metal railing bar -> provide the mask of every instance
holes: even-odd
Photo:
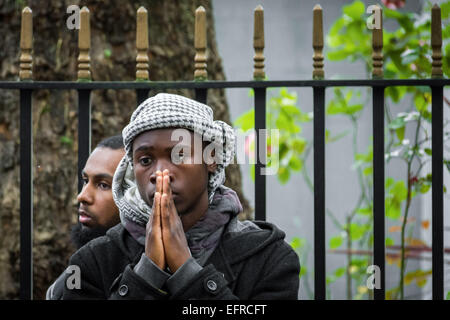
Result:
[[[261,129],[266,129],[266,88],[256,88],[254,91],[254,100],[255,110],[254,114],[255,120],[255,155],[256,159],[255,166],[255,220],[266,221],[266,175],[262,174],[262,170],[266,167],[262,160],[266,160],[267,150],[266,143],[266,139],[261,139],[260,133],[262,133]]]
[[[78,90],[78,192],[80,192],[83,186],[82,171],[90,154],[91,150],[91,109],[90,96],[91,90],[82,89],[84,90]]]
[[[33,254],[32,250],[33,246],[33,174],[32,170],[33,152],[32,123],[32,90],[26,89],[20,91],[20,272],[20,299],[25,300],[32,300],[33,296]]]
[[[373,105],[373,181],[373,191],[374,195],[373,208],[373,224],[374,246],[374,265],[378,267],[380,271],[380,288],[374,287],[374,300],[385,300],[385,161],[384,150],[385,146],[384,131],[384,87],[374,87],[372,91]]]
[[[195,89],[195,100],[201,103],[207,104],[207,88],[199,88]]]
[[[148,98],[149,94],[149,89],[136,89],[136,100],[137,106],[139,105]]]
[[[432,282],[433,300],[443,300],[444,296],[444,240],[443,189],[443,86],[431,86],[432,96]]]
[[[65,90],[74,89],[89,89],[93,90],[100,89],[195,89],[203,88],[208,89],[239,88],[258,88],[281,87],[332,87],[341,86],[356,87],[360,86],[375,87],[402,86],[445,86],[450,85],[450,79],[435,78],[433,79],[367,79],[313,80],[264,81],[187,81],[135,82],[131,81],[127,82],[102,81],[83,82],[63,81],[35,81],[29,82],[7,81],[0,81],[0,89],[61,89]]]
[[[313,89],[313,115],[314,139],[313,143],[314,157],[314,275],[315,279],[314,284],[314,292],[316,300],[326,300],[326,275],[325,220],[325,87],[317,87]]]

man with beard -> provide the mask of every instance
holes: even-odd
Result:
[[[79,215],[78,221],[71,231],[71,239],[76,248],[80,248],[93,239],[105,235],[106,231],[120,222],[119,211],[113,199],[111,188],[114,173],[120,161],[125,154],[122,136],[116,135],[105,139],[101,141],[90,155],[82,172],[83,187],[77,198],[79,205],[78,211]],[[65,273],[64,271],[55,282],[47,289],[46,299],[51,300],[57,300],[61,298],[64,283]]]

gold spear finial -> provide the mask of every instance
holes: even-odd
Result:
[[[441,8],[436,4],[432,7],[431,20],[431,36],[432,58],[432,68],[431,77],[443,77],[442,60],[442,36],[441,13]]]
[[[372,46],[373,50],[372,55],[373,64],[372,77],[375,78],[383,78],[383,51],[382,53],[383,45],[383,27],[382,12],[382,8],[378,5],[374,5],[373,13],[377,16],[379,16],[380,22],[379,26],[373,27]]]
[[[206,12],[204,7],[201,6],[196,9],[195,14],[195,38],[194,43],[196,52],[194,60],[195,64],[194,79],[197,80],[207,80],[207,66],[206,45],[207,41],[206,34]]]
[[[265,65],[264,62],[265,58],[263,53],[265,45],[264,34],[264,10],[262,6],[258,5],[254,11],[254,31],[253,44],[255,53],[254,56],[254,69],[253,76],[254,80],[265,80],[265,73],[264,69]]]
[[[136,60],[136,80],[141,81],[149,80],[149,62],[148,51],[149,47],[148,34],[148,12],[144,7],[140,7],[137,11],[137,15],[136,42],[137,53]]]
[[[91,80],[90,63],[90,58],[89,54],[90,46],[90,13],[88,8],[85,5],[80,11],[80,27],[78,35],[78,45],[79,49],[78,64],[78,80]]]
[[[318,4],[316,4],[313,9],[313,47],[314,51],[313,58],[313,79],[324,79],[324,62],[323,49],[324,45],[323,36],[323,11],[322,7]]]
[[[29,7],[25,7],[22,11],[21,26],[20,42],[20,46],[21,52],[19,60],[20,64],[19,76],[20,80],[32,80],[32,40],[33,34],[32,15],[32,11]]]

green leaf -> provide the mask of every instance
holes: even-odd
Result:
[[[401,19],[403,16],[399,11],[390,9],[386,7],[383,7],[383,14],[385,18]]]
[[[388,189],[393,185],[395,181],[394,178],[390,177],[387,177],[385,183],[385,188]]]
[[[291,242],[290,244],[291,246],[294,250],[299,249],[304,247],[306,240],[298,237],[294,237]]]
[[[373,167],[370,166],[363,169],[363,175],[366,176],[371,176],[373,173]]]
[[[307,268],[304,266],[302,266],[300,272],[299,277],[300,277],[304,276],[307,272]]]
[[[60,137],[60,142],[63,144],[67,144],[65,145],[71,146],[73,142],[73,140],[69,137],[65,136],[61,136],[63,137]]]
[[[303,165],[301,160],[299,158],[294,155],[290,158],[290,159],[288,164],[291,170],[295,171],[299,171],[301,170]]]
[[[338,61],[343,60],[348,58],[350,54],[347,50],[340,50],[338,51],[333,51],[327,52],[327,56],[328,60],[333,61]]]
[[[404,117],[397,117],[389,123],[389,128],[394,130],[397,129],[402,128],[404,127],[406,123],[405,122]]]
[[[346,272],[346,268],[344,267],[339,267],[341,268],[337,268],[334,273],[335,277],[338,278],[342,277],[345,273]]]
[[[395,132],[397,137],[400,142],[402,142],[404,140],[405,128],[406,127],[401,127],[395,130]]]
[[[407,189],[403,180],[398,180],[400,181],[397,181],[391,190],[391,194],[393,194],[396,200],[399,202],[406,200],[407,194]]]
[[[420,189],[419,191],[423,194],[428,192],[431,187],[431,185],[429,184],[423,183],[420,185]]]
[[[400,206],[387,199],[386,198],[385,203],[386,217],[387,217],[393,220],[398,220],[396,219],[400,218],[401,214]]]
[[[288,169],[284,167],[280,167],[278,171],[278,177],[279,181],[283,184],[287,183],[290,177],[290,173]]]
[[[432,150],[429,148],[424,148],[424,151],[427,155],[432,156]]]
[[[301,112],[296,106],[292,105],[283,105],[282,108],[282,110],[291,116],[300,115],[301,115]]]
[[[446,165],[448,171],[450,172],[450,160],[444,160],[444,164]]]
[[[448,291],[446,296],[446,300],[450,300],[450,291]]]
[[[441,12],[441,16],[443,20],[449,18],[450,14],[450,1],[448,1],[440,4]]]
[[[351,240],[354,241],[359,240],[364,234],[366,230],[366,226],[357,224],[355,223],[351,223],[350,226],[350,232]]]
[[[386,91],[386,97],[390,97],[391,98],[393,102],[398,103],[402,98],[406,92],[406,90],[407,88],[403,86],[390,86],[392,87],[387,87],[385,93]],[[397,68],[393,65],[392,64],[391,70],[393,70],[394,74],[398,73],[399,72]],[[388,69],[388,67],[385,68]]]
[[[362,17],[365,13],[365,8],[364,3],[358,0],[358,1],[353,2],[352,4],[343,6],[343,13],[352,18],[356,20],[362,19]]]
[[[335,249],[341,246],[343,242],[343,240],[341,236],[334,236],[336,237],[332,237],[329,241],[329,245],[330,249]]]
[[[234,122],[234,126],[241,129],[245,132],[246,131],[254,128],[254,109],[252,109],[239,116]]]
[[[358,214],[368,216],[366,215],[371,215],[372,213],[372,208],[370,207],[363,207],[365,208],[360,208],[355,212]]]
[[[104,57],[106,58],[110,58],[112,54],[112,51],[109,49],[104,49]]]
[[[356,105],[352,105],[347,108],[346,113],[350,115],[351,115],[363,109],[363,105],[361,104],[354,104]]]
[[[330,29],[330,30],[327,37],[330,38],[338,38],[336,37],[341,30],[345,25],[345,20],[341,17],[336,20]],[[331,46],[329,42],[328,44]]]
[[[416,94],[414,98],[415,108],[416,106],[417,111],[422,112],[420,113],[427,111],[428,104],[426,100],[425,99],[423,94]]]
[[[336,281],[336,279],[334,275],[332,276],[328,276],[327,274],[326,279],[326,285],[329,285]]]
[[[390,246],[394,245],[394,240],[392,238],[388,237],[387,236],[385,240],[385,244],[386,246]]]
[[[291,144],[292,149],[296,151],[298,154],[302,154],[306,148],[307,142],[305,139],[301,138],[296,138],[292,140],[292,146]]]

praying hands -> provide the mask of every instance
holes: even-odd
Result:
[[[163,270],[168,266],[171,272],[175,272],[180,267],[191,257],[182,223],[175,206],[170,185],[169,169],[162,172],[158,170],[156,173],[156,190],[154,195],[152,213],[146,227],[146,235],[145,252],[146,256],[154,262],[159,268]]]

